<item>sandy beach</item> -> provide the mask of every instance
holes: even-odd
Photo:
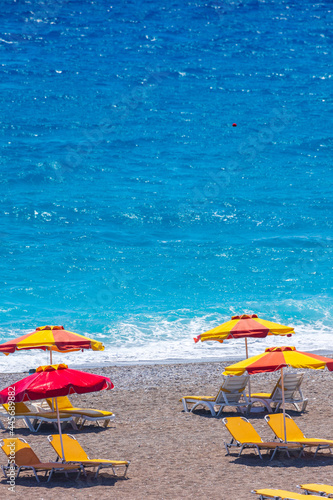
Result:
[[[15,493],[8,492],[6,481],[2,476],[0,490],[3,497],[21,499],[66,499],[105,498],[126,499],[186,499],[201,497],[229,500],[244,500],[257,498],[250,490],[266,487],[289,489],[296,492],[296,484],[315,482],[333,484],[333,456],[324,451],[315,458],[308,452],[304,458],[289,457],[282,454],[270,462],[266,456],[262,461],[251,451],[245,451],[242,457],[226,456],[224,441],[229,441],[230,437],[222,422],[223,416],[236,416],[236,410],[225,411],[221,418],[213,418],[208,411],[202,410],[193,414],[184,412],[179,399],[185,395],[215,394],[221,382],[223,367],[230,363],[207,363],[114,367],[99,368],[90,371],[109,376],[115,385],[114,390],[80,396],[71,396],[71,400],[79,406],[92,407],[113,411],[117,418],[108,429],[87,426],[81,431],[73,431],[70,426],[64,431],[74,435],[92,458],[122,459],[131,461],[127,479],[114,479],[105,468],[97,480],[93,480],[91,474],[77,481],[56,475],[48,484],[43,479],[39,486],[33,477],[24,472],[17,482]],[[325,371],[306,370],[302,388],[309,402],[305,413],[299,414],[287,407],[288,413],[292,416],[307,437],[333,439],[332,409],[332,373]],[[25,438],[42,461],[54,461],[56,457],[46,437],[55,433],[53,426],[44,425],[37,435],[32,435],[19,419],[15,431],[15,436]],[[251,380],[252,390],[257,392],[270,389],[278,377],[277,373],[254,375]],[[265,412],[250,416],[251,421],[264,440],[271,441],[274,436],[263,418]],[[4,387],[27,374],[1,374],[1,386]],[[10,437],[7,431],[1,431],[1,438]],[[1,452],[1,465],[6,463],[5,455]]]

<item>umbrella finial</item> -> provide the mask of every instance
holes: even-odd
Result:
[[[43,372],[54,371],[63,369],[67,369],[68,367],[67,365],[62,363],[63,364],[51,365],[45,365],[41,366],[36,369],[36,372]]]
[[[293,346],[283,346],[279,347],[273,347],[267,348],[266,347],[265,352],[279,352],[290,351],[294,351],[297,349]]]
[[[44,326],[38,327],[37,326],[36,331],[51,330],[64,330],[64,327],[62,326],[56,326],[50,325],[52,326],[46,325]]]
[[[257,318],[259,317],[255,314],[243,314],[241,315],[232,316],[231,318],[232,320],[241,319],[246,319]]]

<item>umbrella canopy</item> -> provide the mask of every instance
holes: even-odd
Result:
[[[247,338],[264,338],[270,335],[275,335],[290,336],[295,333],[293,328],[291,327],[268,321],[260,318],[255,314],[244,314],[231,317],[231,320],[194,338],[196,344],[199,340],[204,341],[209,341],[214,340],[223,343],[224,340],[241,338],[245,338],[245,346],[246,358],[248,358],[248,351]],[[249,381],[248,385],[250,398],[251,398],[251,386]]]
[[[314,354],[297,351],[295,347],[289,346],[284,346],[282,347],[274,347],[265,349],[264,353],[252,357],[227,367],[224,372],[225,375],[242,375],[245,371],[250,374],[266,372],[271,372],[279,370],[284,367],[289,366],[295,368],[300,368],[323,369],[326,367],[331,371],[333,371],[333,359]]]
[[[0,351],[7,355],[16,351],[27,349],[36,349],[49,350],[51,363],[52,363],[51,351],[64,352],[71,352],[83,349],[91,349],[95,351],[100,351],[104,350],[104,346],[102,343],[76,333],[65,330],[63,326],[43,326],[37,328],[34,332],[27,334],[15,339],[6,342],[0,345]]]
[[[202,341],[215,340],[221,343],[225,340],[229,339],[246,338],[264,338],[269,335],[283,335],[290,336],[295,333],[293,328],[291,327],[268,321],[260,318],[255,314],[249,315],[244,313],[243,315],[233,316],[230,321],[222,324],[217,327],[206,332],[200,335],[194,339],[195,342]]]
[[[63,449],[59,410],[56,397],[61,396],[65,396],[75,393],[81,394],[113,389],[114,385],[108,377],[89,373],[68,368],[65,364],[40,366],[34,374],[30,375],[6,388],[0,392],[0,404],[6,404],[9,400],[13,401],[13,396],[15,402],[32,401],[47,398],[55,398],[59,433],[61,442],[63,457],[65,458]]]
[[[284,426],[284,434],[285,442],[287,441],[286,436],[285,406],[284,395],[283,368],[287,366],[298,368],[323,369],[327,367],[329,371],[333,371],[333,359],[309,353],[298,351],[293,346],[277,347],[267,348],[264,353],[246,359],[238,363],[226,367],[223,375],[241,375],[245,372],[252,374],[281,370],[281,382],[282,402]]]
[[[47,398],[51,398],[61,396],[66,396],[74,393],[81,394],[98,391],[106,389],[111,389],[114,387],[110,379],[106,377],[81,371],[70,369],[64,364],[41,366],[35,372],[0,392],[0,404],[6,403],[8,399],[8,391],[12,394],[14,389],[15,395],[15,402],[32,401]]]

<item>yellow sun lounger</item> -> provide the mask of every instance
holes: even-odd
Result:
[[[63,413],[69,413],[75,417],[79,417],[76,419],[76,423],[79,423],[79,427],[82,428],[86,421],[95,421],[99,426],[99,421],[104,421],[104,427],[107,427],[110,421],[114,420],[116,418],[112,412],[100,410],[92,409],[80,408],[74,407],[68,397],[64,396],[65,397],[58,397],[57,402],[59,410]],[[51,410],[53,407],[52,398],[46,400]]]
[[[259,489],[251,491],[259,496],[260,500],[272,499],[277,500],[317,500],[320,498],[315,495],[309,495],[291,492],[286,490],[274,489]]]
[[[12,412],[12,407],[7,404],[2,405],[8,414],[9,418],[13,417],[16,419],[22,419],[31,432],[37,433],[43,423],[52,423],[57,428],[58,421],[56,412],[44,411],[33,411],[24,403],[14,403],[14,411]],[[70,423],[74,429],[78,429],[71,415],[67,413],[60,413],[59,417],[61,423]]]
[[[309,399],[304,398],[301,388],[301,384],[304,376],[304,374],[291,372],[286,372],[284,376],[284,394],[285,404],[291,404],[295,407],[297,411],[301,412],[305,411]],[[251,407],[254,403],[258,402],[262,403],[267,409],[269,413],[278,411],[282,404],[282,393],[281,376],[271,393],[255,393],[251,394]]]
[[[236,447],[240,448],[238,455],[239,457],[243,450],[249,448],[253,448],[257,451],[260,458],[262,459],[261,450],[266,450],[272,453],[271,460],[272,460],[278,451],[283,451],[290,457],[289,451],[300,451],[299,456],[303,453],[303,446],[296,443],[266,442],[263,441],[260,436],[249,421],[249,420],[244,417],[233,417],[229,418],[224,418],[223,422],[231,435],[232,439],[230,443],[224,443],[228,454],[230,454],[230,447]]]
[[[333,495],[333,487],[332,485],[318,484],[303,484],[297,486],[302,489],[308,493],[317,493],[321,496]],[[309,496],[306,497],[309,498]]]
[[[312,448],[316,447],[315,457],[320,449],[328,449],[332,455],[333,440],[320,439],[316,438],[306,438],[303,433],[292,418],[286,413],[286,434],[288,442],[296,442],[301,444],[304,446]],[[284,442],[284,428],[283,413],[279,414],[265,415],[265,419],[277,438]]]
[[[101,468],[111,468],[114,476],[119,477],[115,469],[119,468],[125,469],[121,477],[126,477],[127,470],[130,464],[130,461],[119,461],[103,459],[90,459],[87,454],[75,438],[74,436],[67,434],[62,434],[65,459],[65,463],[77,463],[82,465],[84,469],[88,467],[92,467],[96,470],[95,477],[96,479]],[[47,438],[57,454],[58,458],[62,460],[62,455],[60,439],[59,435],[52,435]]]
[[[68,472],[77,472],[77,479],[81,472],[84,472],[83,467],[79,464],[62,464],[58,462],[52,462],[42,463],[26,441],[21,438],[10,438],[6,439],[0,440],[1,447],[8,459],[8,466],[1,465],[4,474],[7,479],[11,479],[12,475],[10,471],[14,470],[16,474],[16,478],[18,478],[21,471],[30,470],[33,472],[37,482],[41,482],[37,475],[37,471],[45,472],[45,476],[49,473],[48,481],[50,480],[54,472],[63,472],[67,476]]]
[[[245,375],[241,376],[229,376],[225,377],[218,393],[215,397],[207,396],[186,396],[181,398],[180,403],[182,401],[185,412],[192,411],[199,406],[206,406],[210,411],[212,416],[216,416],[215,406],[220,407],[217,416],[220,416],[225,406],[231,407],[235,407],[239,410],[242,411],[247,408],[249,403],[245,393],[245,389],[249,379],[249,375]],[[188,407],[189,403],[193,404],[192,408]]]

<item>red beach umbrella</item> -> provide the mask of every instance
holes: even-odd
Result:
[[[89,373],[68,368],[65,364],[41,366],[32,374],[4,389],[0,393],[0,404],[4,404],[10,401],[20,402],[37,400],[47,398],[55,398],[55,402],[58,421],[58,426],[62,449],[63,456],[65,459],[62,441],[62,435],[57,401],[57,397],[64,396],[75,393],[80,394],[112,389],[114,385],[108,377]]]

